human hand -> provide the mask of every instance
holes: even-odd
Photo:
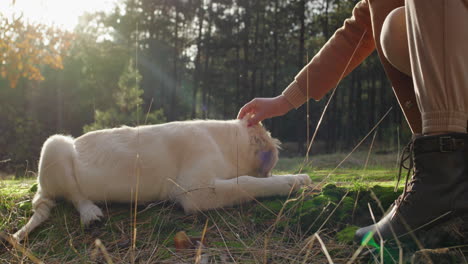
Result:
[[[293,107],[286,99],[283,95],[279,95],[279,96],[271,98],[256,98],[252,100],[241,108],[238,114],[237,118],[240,119],[244,118],[248,114],[252,115],[248,121],[248,126],[254,125],[264,120],[265,119],[283,115],[290,111]]]

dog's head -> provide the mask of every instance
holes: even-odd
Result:
[[[278,150],[280,147],[280,142],[278,139],[272,138],[269,132],[260,124],[248,127],[250,143],[254,156],[255,165],[258,177],[268,177],[271,171],[277,163],[278,159]]]

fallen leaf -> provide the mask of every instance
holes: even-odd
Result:
[[[175,247],[177,251],[187,249],[193,249],[198,248],[198,247],[200,243],[204,246],[205,240],[204,238],[202,242],[202,237],[190,237],[184,232],[186,231],[180,231],[175,235],[174,240]]]

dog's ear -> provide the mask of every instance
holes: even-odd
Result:
[[[260,172],[263,177],[265,177],[269,175],[267,174],[271,171],[275,164],[275,161],[274,152],[271,150],[267,151],[260,151],[258,155],[258,157],[260,161]]]

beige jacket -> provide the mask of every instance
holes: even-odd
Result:
[[[383,23],[387,15],[394,9],[404,5],[404,0],[362,0],[354,7],[352,17],[346,20],[341,28],[337,30],[331,38],[313,58],[299,73],[291,84],[282,93],[292,105],[297,108],[310,98],[319,100],[329,91],[337,86],[338,82],[355,68],[376,49],[402,109],[413,133],[421,133],[421,115],[416,102],[412,79],[392,66],[383,55],[379,40]]]

